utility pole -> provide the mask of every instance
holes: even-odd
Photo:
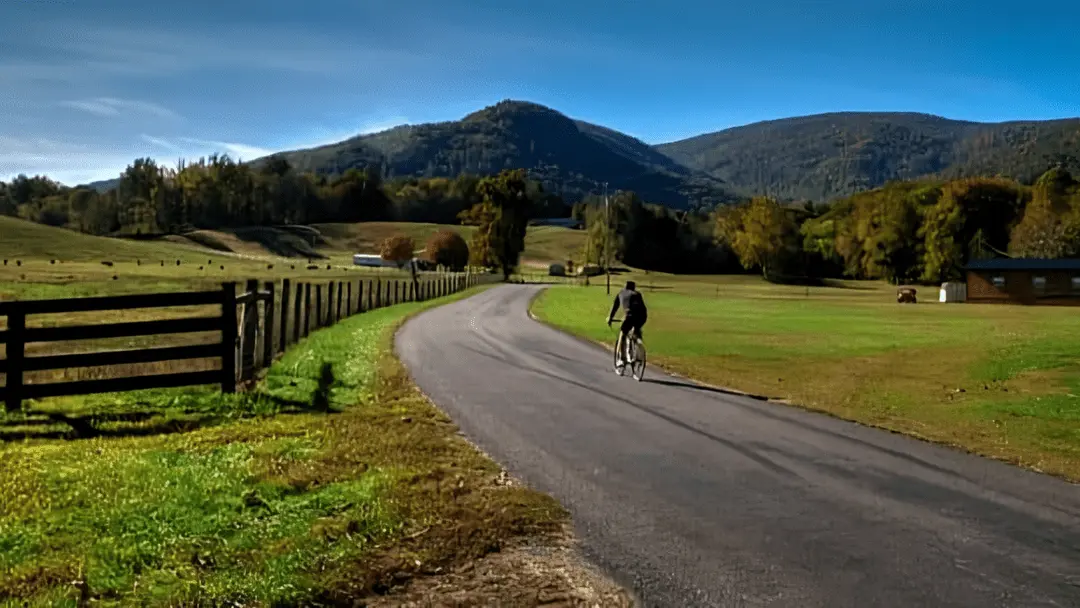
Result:
[[[605,221],[606,227],[604,253],[607,288],[607,295],[610,295],[611,284],[610,279],[610,246],[611,228],[609,204],[608,193],[607,189],[608,183],[604,182]]]

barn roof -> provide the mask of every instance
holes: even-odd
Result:
[[[1080,258],[1043,259],[1039,258],[995,258],[993,259],[985,259],[971,260],[966,267],[967,270],[1008,271],[1050,271],[1054,270],[1069,271],[1080,271]]]

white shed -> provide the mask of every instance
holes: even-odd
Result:
[[[963,282],[946,282],[941,285],[939,297],[939,301],[943,303],[960,302],[965,302],[967,298],[967,285]]]

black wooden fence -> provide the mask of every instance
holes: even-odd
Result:
[[[236,283],[225,283],[220,290],[209,291],[45,300],[0,302],[0,317],[6,317],[6,329],[0,330],[0,342],[6,349],[6,358],[0,360],[0,372],[6,379],[0,397],[8,411],[18,410],[26,399],[217,384],[223,392],[232,392],[254,380],[260,370],[267,368],[279,354],[314,331],[358,313],[395,304],[427,300],[455,293],[475,285],[498,280],[494,275],[458,274],[424,275],[417,280],[372,278],[346,281],[292,281],[270,282],[248,281],[241,293]],[[216,332],[221,339],[205,344],[27,356],[26,344],[205,333]],[[190,371],[45,383],[27,382],[27,372],[188,361],[198,359],[219,359],[220,367],[207,371]],[[217,312],[176,318],[61,326],[28,326],[27,317],[93,312],[122,314],[137,309],[164,309],[179,307],[213,307]]]

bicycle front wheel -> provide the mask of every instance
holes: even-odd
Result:
[[[613,366],[615,370],[620,376],[624,375],[625,371],[625,364],[621,362],[619,343],[617,340],[616,344],[613,350]]]

